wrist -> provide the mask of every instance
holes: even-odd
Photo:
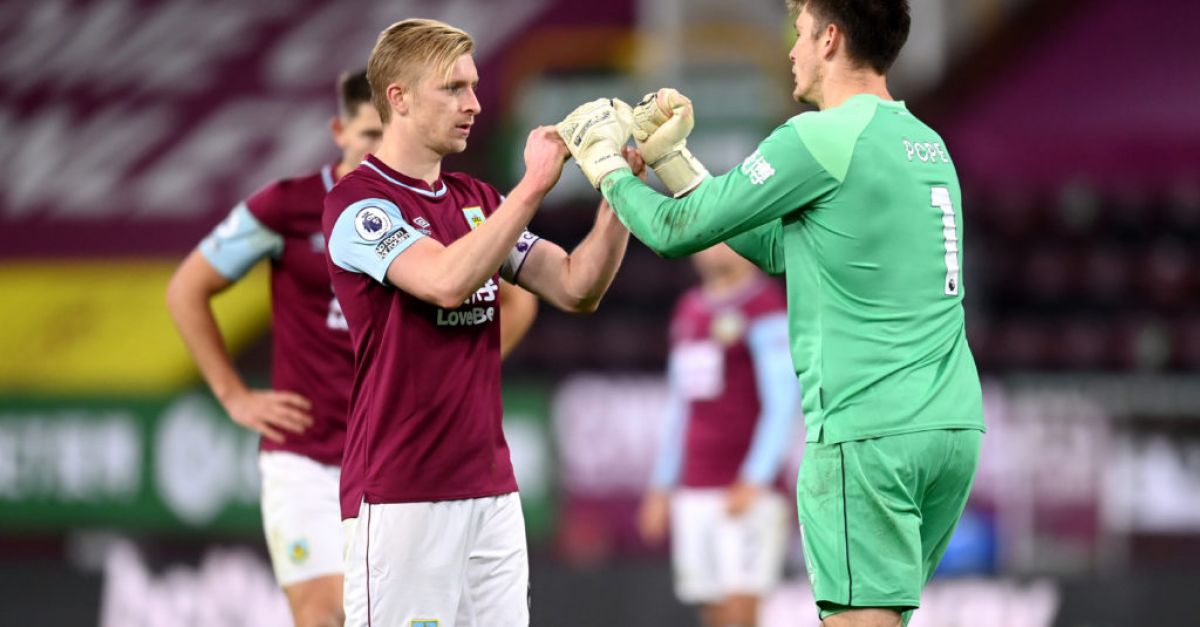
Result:
[[[534,178],[528,172],[517,184],[506,197],[507,200],[514,200],[521,205],[532,207],[536,207],[544,198],[548,193],[552,185],[548,186],[541,183]]]
[[[221,405],[227,409],[232,402],[244,395],[249,391],[243,382],[239,381],[231,381],[225,384],[212,387],[213,394]]]

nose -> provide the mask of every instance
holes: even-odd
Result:
[[[467,95],[464,104],[464,111],[473,115],[478,115],[481,111],[481,105],[478,99],[475,89],[471,88],[467,90]]]

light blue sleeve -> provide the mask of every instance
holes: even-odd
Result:
[[[788,452],[792,425],[799,411],[800,389],[789,349],[786,313],[762,317],[752,324],[747,333],[747,342],[752,358],[760,401],[761,411],[749,451],[741,469],[742,480],[757,484],[770,483],[776,476]]]
[[[659,489],[669,489],[678,483],[682,469],[684,441],[688,419],[687,402],[677,384],[677,377],[668,371],[668,397],[660,444],[651,479],[651,487]]]
[[[260,223],[249,210],[244,202],[235,206],[228,215],[199,245],[200,252],[206,259],[222,276],[231,281],[237,281],[242,277],[259,261],[269,256],[276,257],[282,253],[284,242],[282,236]]]
[[[412,244],[425,236],[405,221],[397,205],[385,199],[370,198],[353,203],[344,209],[333,227],[328,244],[331,259],[338,266],[348,271],[367,274],[381,283],[386,283],[387,270],[393,261]]]

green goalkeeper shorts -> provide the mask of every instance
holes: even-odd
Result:
[[[853,608],[889,608],[905,614],[919,606],[921,590],[938,565],[965,506],[979,458],[982,433],[973,429],[930,430],[833,444],[807,443],[798,481],[798,505],[807,569],[821,618]]]

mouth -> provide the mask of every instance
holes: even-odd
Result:
[[[455,130],[459,133],[464,136],[468,136],[473,125],[473,122],[467,122],[465,123],[461,123],[455,126]]]

